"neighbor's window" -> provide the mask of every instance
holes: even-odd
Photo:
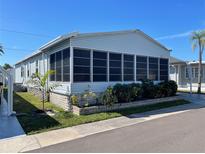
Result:
[[[74,49],[74,82],[90,82],[90,50],[76,49]]]
[[[143,80],[147,79],[147,57],[143,56],[136,56],[136,80]]]
[[[149,79],[152,80],[158,80],[158,58],[155,58],[149,57]]]
[[[30,66],[28,62],[27,67],[27,77],[31,76],[30,75],[30,67],[29,69]]]
[[[188,78],[189,78],[189,68],[187,66],[185,69],[185,77]]]
[[[24,70],[24,66],[21,66],[21,77],[24,77],[24,72],[25,74]]]
[[[39,71],[39,70],[38,66],[39,68],[38,61],[37,59],[35,62],[35,68],[36,68],[35,72],[38,73]]]
[[[196,66],[195,69],[194,75],[196,75],[193,77],[198,78],[199,72],[199,70]],[[203,74],[203,73],[202,72],[202,74]]]
[[[107,54],[106,52],[94,51],[93,52],[93,79],[94,83],[96,81],[107,81]]]
[[[122,62],[121,58],[121,54],[111,53],[109,53],[109,72],[110,76],[109,74],[110,81],[122,81],[122,70],[121,70],[122,68],[121,64]]]
[[[168,59],[160,58],[160,80],[167,81],[168,81]]]
[[[123,67],[124,71],[123,69],[124,73],[124,81],[134,81],[134,56],[132,55],[124,55],[124,69]]]

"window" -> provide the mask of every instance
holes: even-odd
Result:
[[[31,65],[27,64],[27,77],[30,77],[30,70],[29,66]]]
[[[124,71],[123,69],[124,73],[124,81],[134,81],[134,56],[132,55],[124,55]]]
[[[54,75],[50,75],[50,81],[61,81],[65,82],[70,81],[70,52],[69,48],[62,50],[50,55],[50,70],[54,70],[55,72],[55,74]]]
[[[62,58],[62,52],[60,51],[56,53],[56,71],[55,69],[56,73],[56,81],[62,81],[62,60],[61,62]]]
[[[50,56],[50,70],[54,70],[55,72],[55,53],[51,55]],[[50,75],[50,81],[55,81],[55,74],[51,74],[53,75]]]
[[[122,73],[121,68],[122,70],[121,62],[122,62],[121,58],[121,54],[109,53],[109,72],[110,76],[109,74],[110,81],[122,81]]]
[[[89,50],[75,49],[74,50],[74,82],[89,82],[90,80],[90,52]]]
[[[136,80],[142,80],[147,79],[147,57],[143,56],[136,56]]]
[[[199,72],[199,71],[198,67],[192,67],[191,70],[192,68],[191,72],[192,70],[191,74],[192,72],[192,78],[198,78]],[[187,66],[185,72],[186,70],[185,74],[186,72],[186,78],[190,77],[188,75],[188,69]],[[203,77],[203,69],[202,72],[201,76]]]
[[[36,60],[35,63],[36,70],[35,71],[37,74],[39,72],[38,65],[38,60]]]
[[[168,81],[168,59],[162,59],[161,57],[160,62],[160,80],[164,81]]]
[[[188,78],[189,78],[189,68],[186,67],[185,70],[185,77]]]
[[[64,51],[63,49],[63,81],[65,82],[70,81],[70,50],[69,49],[65,49]]]
[[[199,70],[196,66],[195,69],[194,75],[196,75],[193,77],[198,78],[199,74]],[[202,74],[203,74],[203,73],[202,72]]]
[[[105,52],[93,51],[93,81],[107,81],[107,53]]]
[[[24,72],[25,74],[24,70],[24,66],[21,66],[21,77],[24,77]]]
[[[149,79],[152,80],[158,80],[158,58],[153,58],[149,57]]]

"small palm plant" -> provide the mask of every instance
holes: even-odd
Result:
[[[42,110],[45,111],[45,107],[44,106],[46,105],[44,105],[46,101],[46,93],[58,86],[60,85],[54,84],[50,85],[47,89],[46,87],[47,83],[46,85],[49,76],[55,74],[55,71],[51,70],[49,70],[44,74],[46,75],[40,75],[42,74],[38,73],[33,74],[31,78],[27,83],[33,85],[35,89],[36,88],[37,88],[41,91],[42,97]]]
[[[191,38],[192,44],[192,48],[194,51],[197,47],[199,50],[199,69],[198,73],[199,71],[198,76],[198,91],[196,92],[201,93],[201,89],[202,73],[202,58],[203,52],[205,48],[205,30],[201,30],[203,31],[196,31],[192,33]]]
[[[0,55],[4,54],[3,46],[1,44],[0,47]]]

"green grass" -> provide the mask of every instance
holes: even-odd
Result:
[[[21,124],[24,130],[27,134],[32,134],[56,129],[78,125],[107,119],[138,113],[165,108],[189,103],[188,101],[182,100],[168,102],[164,103],[160,103],[151,105],[132,108],[129,108],[116,111],[99,113],[88,115],[82,115],[78,116],[73,114],[69,112],[63,111],[61,108],[57,107],[49,102],[45,102],[45,108],[47,109],[51,109],[57,112],[54,116],[42,115],[35,116],[31,114],[36,110],[41,109],[42,105],[42,104],[38,98],[34,96],[30,93],[23,92],[19,92],[14,94],[14,110],[18,113],[25,113],[28,115],[24,116],[17,116],[19,121]]]

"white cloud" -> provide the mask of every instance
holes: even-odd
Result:
[[[191,33],[192,32],[194,31],[190,31],[186,32],[177,34],[169,35],[156,38],[156,40],[160,40],[173,39],[177,38],[188,37]]]
[[[182,33],[175,34],[171,35],[164,36],[156,38],[156,40],[162,40],[173,39],[178,38],[189,37],[193,31],[199,31],[203,29],[199,29],[197,30],[192,30]]]

